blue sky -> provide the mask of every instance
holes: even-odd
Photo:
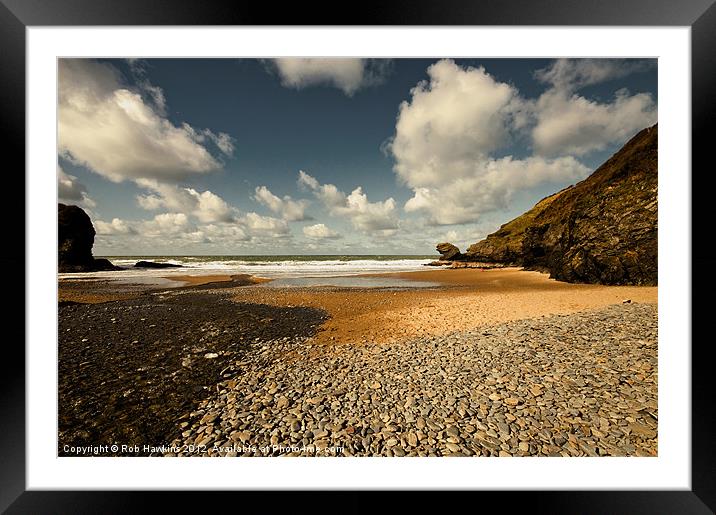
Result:
[[[88,211],[97,231],[95,255],[169,254],[378,254],[431,254],[439,241],[452,241],[463,248],[488,234],[550,193],[581,180],[639,130],[657,122],[657,69],[655,60],[447,59],[377,59],[230,59],[60,60],[58,173],[60,202],[78,204]]]

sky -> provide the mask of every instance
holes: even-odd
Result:
[[[655,59],[400,59],[284,58],[272,59],[60,59],[58,70],[58,199],[62,203],[79,205],[89,214],[96,230],[94,255],[435,254],[435,244],[448,240],[464,250],[547,196],[586,177],[638,131],[657,122],[657,63]]]

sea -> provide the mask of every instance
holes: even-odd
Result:
[[[371,274],[425,270],[424,265],[435,260],[436,256],[418,255],[271,255],[249,256],[141,256],[94,256],[106,258],[123,270],[83,273],[59,273],[59,279],[107,279],[131,282],[161,283],[163,278],[169,278],[174,275],[224,275],[245,274],[272,279],[272,286],[303,286],[321,284],[342,286],[361,285],[371,287],[390,286],[402,280],[386,281],[374,278],[359,278],[352,277],[364,274]],[[134,268],[134,264],[141,260],[181,265],[181,268],[152,269]],[[430,286],[413,282],[413,286]]]

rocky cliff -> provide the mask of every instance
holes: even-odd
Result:
[[[58,204],[58,266],[59,272],[82,272],[119,269],[106,259],[95,259],[92,255],[92,247],[94,242],[95,230],[88,215],[79,206]]]
[[[488,261],[520,265],[528,268],[548,271],[553,278],[570,282],[612,284],[657,285],[657,167],[658,129],[656,125],[641,131],[585,180],[542,200],[529,211],[504,225],[485,239],[469,247],[466,254],[469,261]]]

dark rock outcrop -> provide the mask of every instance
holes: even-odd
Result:
[[[58,204],[58,266],[59,272],[84,272],[106,270],[114,270],[119,269],[106,259],[94,259],[92,255],[92,247],[94,242],[95,230],[88,215],[79,206]]]
[[[484,240],[472,245],[467,249],[466,258],[471,261],[481,261],[502,263],[512,265],[522,264],[523,254],[523,244],[526,228],[533,224],[536,217],[540,214],[555,200],[572,186],[566,189],[542,199],[530,210],[513,220],[501,226],[499,230],[491,234]]]
[[[466,256],[469,261],[490,261],[524,266],[528,268],[548,271],[553,278],[570,282],[612,284],[656,285],[658,280],[657,245],[658,127],[655,125],[640,132],[585,180],[544,199],[528,212],[509,222],[484,240],[469,247]]]
[[[93,271],[97,271],[120,270],[121,268],[114,265],[106,258],[95,258],[93,262]]]
[[[168,268],[181,268],[182,265],[167,263],[146,261],[139,261],[133,266],[136,268],[153,268],[157,269]]]
[[[440,243],[436,246],[436,250],[441,254],[439,260],[444,261],[450,261],[462,259],[464,257],[461,253],[458,247],[450,243]]]

